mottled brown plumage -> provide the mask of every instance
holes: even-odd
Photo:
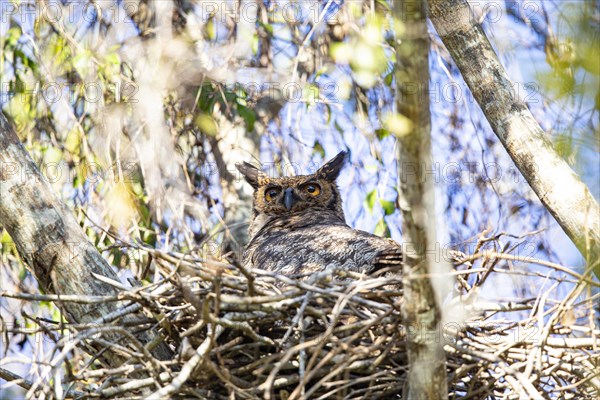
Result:
[[[258,268],[290,275],[308,273],[334,267],[338,267],[357,272],[371,273],[381,268],[399,266],[401,261],[400,246],[394,241],[376,236],[366,232],[350,228],[345,221],[340,193],[335,181],[344,165],[346,153],[342,151],[314,174],[279,178],[270,178],[249,163],[236,164],[237,168],[254,189],[253,215],[249,230],[250,241],[244,253],[244,264],[254,268]]]

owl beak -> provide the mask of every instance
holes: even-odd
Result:
[[[294,201],[293,189],[289,188],[284,191],[284,195],[283,202],[287,210],[289,211],[293,205]]]

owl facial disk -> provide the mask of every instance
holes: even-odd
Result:
[[[292,208],[293,205],[295,200],[293,190],[292,188],[289,188],[284,191],[284,195],[283,202],[285,206],[288,211]]]

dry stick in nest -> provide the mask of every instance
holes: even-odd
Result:
[[[356,288],[338,300],[332,311],[333,316],[329,325],[322,339],[318,344],[317,349],[314,353],[306,369],[309,370],[313,367],[317,360],[317,356],[326,342],[332,336],[335,325],[339,319],[342,311],[352,296],[356,295],[360,289]],[[303,378],[300,385],[293,391],[288,400],[293,400],[300,396],[300,392],[306,384],[322,366],[341,351],[345,349],[346,346],[339,346],[327,354],[319,363],[312,372],[307,373]],[[361,328],[357,333],[354,334],[350,343],[372,326],[372,325]],[[318,383],[312,386],[314,387],[306,393],[307,398],[318,388],[319,384]],[[380,317],[382,320],[385,314]]]
[[[261,340],[272,345],[273,343],[270,339],[261,337],[254,332],[251,327],[247,324],[230,321],[225,317],[219,318],[215,316],[207,310],[208,301],[205,301],[202,311],[203,317],[203,321],[211,321],[207,324],[209,333],[207,337],[204,341],[197,349],[193,356],[185,363],[177,376],[173,379],[169,385],[162,388],[151,395],[148,399],[160,399],[178,391],[181,387],[191,376],[192,372],[204,359],[216,342],[217,338],[222,334],[224,328],[229,328],[241,330],[252,338],[259,341]],[[214,293],[209,294],[207,300],[214,297],[214,310],[215,314],[219,314],[221,278],[221,270],[219,270],[214,279]]]
[[[34,385],[34,383],[26,379],[24,379],[18,375],[11,372],[3,368],[0,368],[0,378],[6,381],[17,385],[25,389],[30,390]],[[83,398],[87,394],[77,390],[69,389],[64,393],[65,398]]]
[[[297,384],[294,395],[321,397],[343,392],[357,382],[356,375],[347,375],[356,367],[370,362],[367,353],[389,348],[381,338],[365,346],[365,353],[353,352],[346,357],[336,357],[349,345],[388,318],[393,309],[390,305],[365,299],[359,288],[371,288],[378,285],[369,279],[359,282],[290,282],[292,288],[270,298],[271,290],[264,290],[265,295],[246,297],[243,282],[234,276],[225,276],[215,294],[215,270],[205,270],[203,278],[190,278],[190,284],[213,283],[212,296],[218,299],[218,306],[207,321],[209,329],[205,340],[210,339],[205,355],[207,369],[213,373],[219,383],[213,383],[215,390],[212,395],[220,397],[219,390],[226,389],[244,398],[258,398],[256,391],[247,388],[247,381],[254,386],[252,371],[260,365],[281,367],[303,350],[314,353],[301,377],[300,374],[270,370],[271,387],[275,388]],[[588,355],[584,353],[600,346],[596,330],[574,325],[569,329],[592,337],[561,338],[545,335],[544,345],[540,346],[535,337],[505,337],[495,341],[490,340],[489,334],[514,325],[509,321],[489,321],[490,326],[483,326],[476,320],[466,323],[469,333],[448,344],[449,362],[465,367],[463,371],[457,370],[452,382],[454,394],[468,389],[467,397],[478,398],[485,394],[507,396],[507,392],[535,397],[541,394],[575,392],[590,399],[596,377],[594,370],[594,354]],[[230,369],[227,374],[208,358],[217,351],[215,330],[231,322],[247,336],[252,328],[259,328],[264,321],[257,315],[273,315],[287,322],[280,338],[290,340],[292,330],[308,315],[330,319],[326,331],[286,350],[276,351],[256,361],[236,369]],[[149,306],[161,308],[175,329],[183,330],[182,336],[194,326],[194,320],[176,320],[172,310],[180,310],[190,316],[190,301],[178,295],[170,281],[154,284],[154,295],[136,287],[135,299],[124,293],[124,298],[142,301],[103,318],[99,323],[103,326],[128,313],[142,309],[150,311]],[[171,372],[188,363],[175,362],[167,364],[163,362],[158,370],[152,365],[136,363],[136,370],[154,370],[165,383],[160,383],[156,393],[170,392],[172,397],[184,389],[188,391],[197,390],[194,382],[182,375],[181,371]],[[556,333],[557,322],[565,311],[588,304],[591,300],[575,302],[580,289],[546,311],[543,304],[553,301],[547,296],[537,304],[537,320],[554,312],[551,324],[544,324]],[[151,382],[133,379],[122,381],[111,381],[111,369],[103,369],[108,373],[98,376],[97,382],[108,384],[100,389],[98,394],[116,397],[138,388],[156,385],[156,381]],[[234,360],[257,344],[241,342],[238,337],[217,348],[224,352],[219,358]],[[351,397],[361,393],[383,393],[384,385],[374,385],[351,392]],[[333,327],[342,312],[355,316],[358,322]],[[133,350],[114,346],[125,354],[147,361],[147,355],[138,348]],[[324,353],[324,343],[341,334],[346,338],[337,341],[329,353]],[[377,369],[378,364],[372,362],[375,374],[388,378],[394,371]],[[495,303],[482,305],[493,311],[485,316],[484,320],[504,306]],[[26,300],[59,300],[55,298],[35,297]],[[531,352],[537,352],[533,364],[528,364]],[[344,373],[345,379],[331,381],[332,377]],[[399,336],[391,336],[388,343],[398,343]],[[533,365],[529,374],[522,372],[529,365]],[[193,262],[177,259],[179,265]],[[494,274],[511,272],[497,269]],[[554,380],[548,385],[542,377]],[[267,386],[266,381],[260,387],[263,392]],[[95,339],[105,345],[112,345],[100,339]],[[158,302],[160,296],[170,301]],[[312,386],[307,387],[315,378],[319,378]],[[56,371],[62,361],[58,360],[55,366]],[[119,394],[109,390],[118,387]],[[69,297],[61,301],[77,300]],[[540,365],[539,350],[543,357]],[[580,287],[586,287],[584,279]],[[98,301],[90,298],[83,301]],[[344,332],[353,332],[349,337]],[[475,267],[471,273],[478,273]],[[382,352],[380,360],[386,357]]]
[[[473,261],[479,258],[493,258],[537,264],[557,270],[576,278],[578,281],[582,281],[596,287],[600,287],[600,283],[596,282],[588,277],[577,273],[570,269],[559,264],[531,257],[516,256],[511,254],[500,253],[491,251],[485,251],[465,257],[461,262],[461,263]]]
[[[319,369],[328,362],[346,346],[339,346],[325,356],[317,365],[311,373],[310,371],[316,363],[316,358],[320,353],[323,345],[329,341],[342,310],[343,310],[348,302],[361,288],[359,287],[348,293],[340,296],[332,312],[333,315],[324,334],[308,342],[301,343],[287,350],[282,358],[273,370],[263,385],[265,391],[264,395],[266,399],[271,398],[275,377],[282,366],[288,362],[294,354],[314,345],[316,347],[313,351],[313,355],[306,369],[309,371],[302,379],[299,386],[290,394],[290,400],[299,396],[307,382],[312,379]],[[380,320],[376,320],[371,324],[363,327],[354,335],[348,340],[351,342],[364,333],[369,328]],[[317,384],[309,391],[303,395],[308,396],[320,386],[322,382]],[[379,319],[386,317],[391,310],[388,310],[388,312],[380,316]]]
[[[223,331],[223,328],[217,325],[213,330],[210,324],[208,325],[209,335],[196,350],[195,354],[183,365],[179,373],[168,385],[153,393],[146,399],[151,400],[161,400],[168,397],[172,394],[177,392],[181,387],[189,378],[191,376],[192,372],[203,360],[211,349],[211,343],[219,337]]]

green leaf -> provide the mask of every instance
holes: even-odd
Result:
[[[393,72],[391,72],[384,77],[384,82],[387,86],[391,86],[393,81],[394,74],[394,70],[391,71]]]
[[[385,213],[385,215],[390,215],[394,213],[396,209],[395,207],[395,203],[394,202],[381,199],[380,198],[380,203]]]
[[[372,213],[376,202],[378,197],[377,194],[377,190],[375,189],[370,192],[367,195],[366,200],[365,198],[366,205],[370,212]]]
[[[238,104],[237,107],[238,114],[243,118],[246,124],[246,127],[247,131],[253,131],[254,129],[254,125],[256,121],[256,116],[255,112],[251,109],[242,105]]]
[[[118,250],[113,250],[113,256],[114,256],[113,260],[112,265],[118,267],[118,269],[121,265],[122,255],[121,251],[117,249]]]
[[[22,31],[20,26],[16,26],[9,29],[6,34],[6,42],[8,47],[10,48],[14,48],[18,42],[19,39],[22,35]]]
[[[389,113],[383,116],[383,124],[384,128],[392,133],[397,137],[402,137],[408,135],[412,132],[413,128],[413,124],[411,120],[407,117],[401,114],[397,113]]]
[[[257,34],[254,34],[251,43],[252,54],[257,54],[259,49],[259,38]]]
[[[374,234],[378,236],[389,237],[390,233],[389,228],[384,218],[381,218],[378,222],[375,228],[374,233]]]
[[[145,204],[141,203],[138,206],[138,212],[141,218],[141,221],[146,224],[149,225],[152,223],[151,218],[152,216],[148,208]]]
[[[209,136],[217,136],[218,130],[216,123],[213,118],[209,115],[201,113],[195,119],[195,123],[202,133]]]
[[[8,232],[5,229],[1,231],[2,233],[0,240],[0,241],[2,244],[3,245],[8,245],[13,243],[13,241]]]
[[[263,27],[268,34],[272,36],[274,32],[274,29],[272,25],[271,24],[267,24],[260,21],[259,22],[259,26]]]
[[[27,270],[23,264],[21,264],[21,268],[19,270],[18,278],[20,282],[23,282],[27,276],[28,271]]]
[[[320,76],[328,71],[328,67],[327,66],[323,66],[316,72],[315,77],[319,77]]]
[[[81,138],[77,130],[70,130],[72,131],[68,132],[64,140],[64,143],[65,147],[69,152],[74,154],[79,152],[79,151],[81,144]]]
[[[208,20],[204,27],[205,31],[205,35],[208,40],[215,40],[217,35],[217,29],[214,16],[208,19]]]
[[[155,246],[156,244],[157,237],[155,233],[155,232],[149,230],[145,230],[143,234],[142,239],[144,242],[145,243],[151,246]]]
[[[60,36],[52,36],[49,45],[45,47],[45,53],[52,61],[53,66],[56,67],[56,73],[60,74],[71,71],[74,61],[74,57],[66,40]],[[81,52],[86,54],[86,51]]]
[[[80,52],[74,57],[72,62],[74,67],[81,77],[86,77],[89,71],[92,56],[90,51],[85,50]]]
[[[324,103],[325,107],[327,111],[326,124],[329,124],[331,121],[332,114],[331,107],[328,103]]]
[[[339,133],[343,134],[344,132],[344,131],[341,127],[337,122],[338,121],[334,121],[334,127]]]
[[[390,10],[390,4],[385,0],[376,0],[376,2],[380,8],[381,7],[385,12],[389,12]]]
[[[33,60],[27,56],[24,52],[18,49],[14,49],[14,55],[20,59],[21,59],[23,66],[30,69],[35,72],[36,70],[37,72],[37,67],[38,67],[34,60]]]
[[[389,130],[382,128],[375,130],[375,132],[374,132],[378,139],[381,140],[386,137],[390,135],[391,133]]]
[[[324,158],[325,157],[325,153],[324,149],[321,144],[317,141],[316,141],[313,148],[313,153],[315,154],[319,154],[320,156]]]
[[[105,62],[111,64],[116,65],[120,65],[120,58],[118,54],[116,53],[108,53],[105,58]]]

